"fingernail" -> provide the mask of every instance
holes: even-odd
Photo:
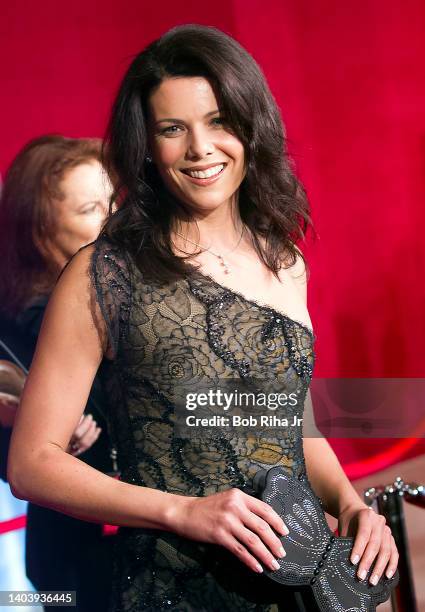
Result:
[[[362,570],[358,573],[359,578],[362,580],[366,577],[367,574],[367,570],[364,569]]]
[[[256,566],[256,570],[258,573],[262,573],[263,571],[263,569],[261,565],[257,564]]]
[[[91,419],[93,418],[93,415],[92,414],[88,414],[87,417]]]
[[[393,575],[395,573],[391,570],[390,570],[386,572],[386,575],[389,580]]]
[[[278,553],[279,553],[279,557],[283,557],[286,556],[286,552],[284,551],[283,547],[280,547]]]
[[[280,569],[280,566],[277,560],[273,560],[272,564],[273,568],[277,570],[278,569]]]
[[[287,527],[285,526],[287,525],[284,525],[282,531],[283,535],[288,535],[289,533],[289,531]]]
[[[379,577],[377,574],[374,574],[370,579],[370,583],[374,585],[376,585],[378,583]]]
[[[351,560],[352,564],[356,565],[358,562],[360,558],[358,554],[356,554]]]

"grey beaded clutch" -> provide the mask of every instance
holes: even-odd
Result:
[[[283,585],[298,586],[310,585],[319,608],[323,612],[374,612],[377,605],[388,599],[392,590],[399,582],[398,570],[390,580],[383,575],[376,586],[371,585],[368,581],[373,569],[373,564],[364,580],[360,580],[356,575],[357,567],[350,562],[350,554],[355,540],[351,537],[336,537],[329,528],[320,500],[315,494],[307,478],[298,479],[288,474],[280,465],[267,470],[260,470],[255,476],[249,488],[244,490],[258,497],[270,505],[282,518],[288,527],[289,535],[280,537],[287,556],[279,560],[280,570],[271,571],[264,567],[264,574],[274,581]]]

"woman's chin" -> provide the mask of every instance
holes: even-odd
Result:
[[[190,206],[191,209],[202,211],[208,213],[220,208],[221,207],[231,204],[232,196],[221,194],[204,194],[203,197],[191,197],[186,193],[184,199],[180,194],[180,199],[183,199],[185,203]]]

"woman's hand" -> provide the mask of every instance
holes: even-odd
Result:
[[[99,437],[101,430],[97,425],[91,414],[87,415],[82,415],[78,425],[73,434],[68,447],[67,452],[74,456],[80,455],[93,445]]]
[[[23,370],[10,361],[4,360],[0,360],[0,426],[10,428],[13,426],[16,413],[19,403],[26,376]]]
[[[175,532],[182,536],[195,540],[222,545],[237,556],[240,560],[254,571],[259,573],[263,571],[259,561],[273,570],[280,569],[276,558],[282,558],[286,554],[279,539],[274,531],[282,535],[288,535],[288,530],[281,518],[268,504],[237,489],[233,488],[229,490],[205,497],[187,497],[181,496],[180,503],[176,504],[170,527]]]
[[[17,409],[19,405],[19,398],[13,395],[5,393],[0,392],[0,426],[7,428],[12,428],[14,421]]]
[[[374,570],[368,582],[376,586],[384,571],[387,578],[391,578],[396,570],[399,556],[391,530],[383,516],[378,514],[365,504],[360,503],[349,506],[342,511],[338,518],[338,530],[340,536],[355,536],[354,544],[350,559],[355,564],[359,563],[357,574],[362,581],[374,561]]]

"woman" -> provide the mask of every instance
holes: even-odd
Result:
[[[15,361],[15,367],[29,368],[49,295],[64,265],[81,247],[96,239],[108,210],[111,185],[101,163],[101,141],[97,139],[75,139],[52,135],[37,138],[26,145],[13,161],[6,176],[0,204],[0,275],[2,279],[0,290],[0,337],[5,358]],[[27,518],[26,543],[26,568],[28,577],[38,590],[79,590],[78,610],[92,610],[94,603],[101,601],[98,590],[107,598],[112,555],[111,550],[112,542],[104,539],[100,525],[80,521],[49,509],[29,503]],[[87,403],[86,412],[74,429],[66,451],[104,472],[110,471],[109,441],[101,412],[105,402],[99,381],[95,380]],[[2,427],[2,457],[6,450],[11,429]],[[93,567],[93,556],[102,558]],[[63,404],[59,397],[58,408]]]
[[[119,210],[110,218],[98,242],[80,252],[66,269],[50,301],[41,339],[17,419],[10,456],[10,478],[15,494],[88,520],[109,521],[120,526],[112,610],[273,610],[284,599],[287,610],[313,610],[314,602],[300,589],[275,590],[261,572],[277,568],[285,552],[277,535],[289,533],[280,517],[266,504],[239,489],[259,470],[280,464],[299,479],[308,477],[328,512],[338,517],[342,533],[358,525],[353,555],[361,573],[375,560],[375,574],[394,572],[398,555],[388,527],[360,500],[324,439],[303,440],[300,429],[287,428],[277,433],[230,434],[224,428],[191,436],[182,422],[185,395],[201,388],[205,381],[216,387],[220,381],[276,377],[281,385],[295,384],[305,398],[314,363],[313,333],[306,305],[306,275],[302,255],[294,243],[309,227],[308,208],[302,188],[294,176],[284,150],[283,130],[276,105],[258,65],[233,39],[213,28],[191,25],[174,28],[137,55],[126,74],[113,109],[109,133],[111,162],[118,179]],[[107,358],[112,427],[117,437],[122,479],[114,482],[64,452],[66,442],[81,413],[86,395],[103,356]],[[67,346],[71,341],[81,357],[72,361]],[[56,408],[59,394],[67,399],[60,416]],[[218,564],[212,559],[217,549],[227,552]],[[40,411],[49,430],[36,426]]]

